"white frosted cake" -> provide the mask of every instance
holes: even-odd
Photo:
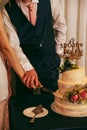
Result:
[[[80,67],[77,69],[75,69],[64,71],[61,75],[60,79],[58,81],[58,86],[59,86],[58,90],[54,93],[55,97],[54,101],[51,106],[52,110],[62,115],[74,117],[80,117],[87,116],[87,77],[85,77],[85,69]]]

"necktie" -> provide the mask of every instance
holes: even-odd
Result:
[[[32,24],[33,25],[37,24],[36,23],[36,7],[35,9],[36,4],[32,2],[30,2],[27,6],[29,11],[29,15],[30,21]]]

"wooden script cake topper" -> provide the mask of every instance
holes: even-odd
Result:
[[[83,52],[81,48],[82,48],[83,44],[78,42],[75,42],[75,38],[72,38],[67,45],[67,43],[61,43],[60,45],[60,49],[63,49],[63,53],[59,56],[61,56],[61,58],[66,59],[67,58],[72,61],[75,61],[76,64],[78,64],[78,60],[82,57],[80,56],[83,56]]]

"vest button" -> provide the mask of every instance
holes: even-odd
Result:
[[[42,44],[40,44],[40,47],[42,47]]]

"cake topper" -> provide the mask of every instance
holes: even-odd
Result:
[[[61,42],[60,46],[60,50],[62,47],[63,51],[63,53],[59,56],[64,59],[64,64],[58,68],[60,73],[63,73],[65,71],[74,69],[78,69],[79,68],[78,63],[79,60],[83,54],[83,52],[81,48],[83,45],[82,43],[76,42],[75,44],[75,38],[72,38],[67,45],[67,43],[62,44]]]
[[[78,63],[78,62],[81,57],[82,55],[83,57],[83,50],[81,49],[83,45],[82,43],[76,42],[75,43],[75,38],[73,38],[68,42],[70,43],[61,43],[60,45],[60,49],[63,49],[63,54],[60,55],[61,58],[66,59],[67,57],[70,61],[74,61],[77,65]]]

